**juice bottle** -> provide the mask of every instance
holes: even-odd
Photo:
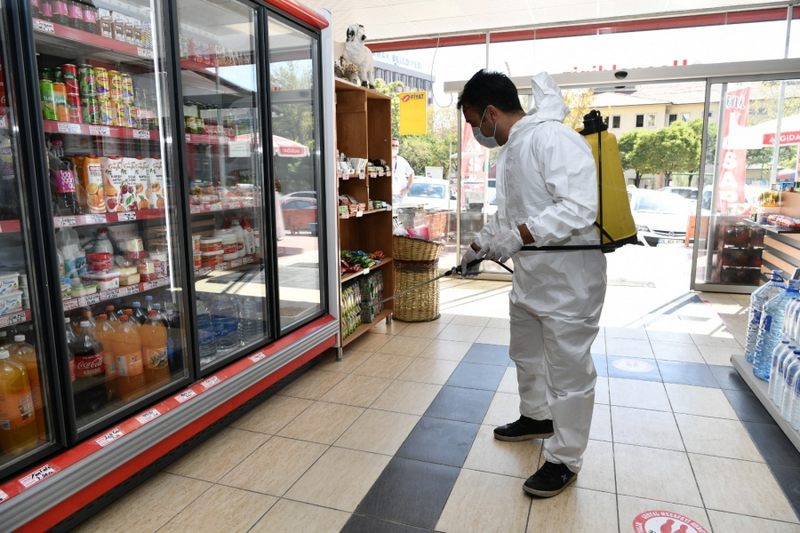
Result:
[[[115,305],[110,304],[105,307],[105,313],[109,322],[115,323],[119,321],[119,317],[115,310]]]
[[[126,400],[140,394],[144,390],[146,385],[142,358],[142,350],[140,333],[138,328],[127,314],[120,317],[120,324],[116,329],[113,342],[114,352],[116,356],[118,377],[117,382],[117,389],[121,398]]]
[[[142,309],[141,301],[134,301],[132,305],[132,319],[135,319],[140,325],[145,323],[148,318],[147,312]]]
[[[74,331],[71,326],[69,317],[64,317],[65,326],[66,340],[68,347],[77,341],[77,337]],[[75,368],[74,357],[71,350],[69,350],[69,370],[70,380],[73,384],[76,378],[75,375]]]
[[[148,386],[161,385],[170,380],[170,370],[168,362],[168,353],[167,349],[168,339],[167,329],[156,310],[151,310],[148,315],[148,320],[142,325],[140,330],[146,382]]]
[[[9,350],[0,350],[0,451],[7,454],[18,454],[37,445],[37,430],[29,379],[24,365],[10,358]]]
[[[118,324],[118,321],[112,322],[108,319],[108,315],[104,313],[97,316],[96,322],[95,335],[103,350],[103,361],[106,379],[106,386],[111,396],[118,397],[117,386],[117,377],[118,377],[116,356],[113,350],[113,345],[115,330],[114,324]]]
[[[34,412],[38,434],[42,440],[46,440],[47,431],[45,421],[43,395],[38,367],[39,363],[36,351],[33,345],[26,343],[25,335],[16,335],[14,338],[14,343],[7,347],[12,359],[24,365],[27,373],[30,386]]]

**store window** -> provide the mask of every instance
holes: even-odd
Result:
[[[272,166],[276,200],[276,221],[275,236],[277,240],[280,327],[283,330],[318,316],[323,309],[322,256],[323,250],[319,232],[323,214],[320,151],[320,118],[318,66],[318,42],[315,37],[276,18],[270,20],[268,25],[272,150]]]

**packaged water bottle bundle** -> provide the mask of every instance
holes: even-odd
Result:
[[[785,420],[792,424],[795,429],[800,429],[800,349],[798,345],[800,340],[800,295],[797,291],[799,281],[794,279],[789,281],[788,288],[769,300],[764,307],[755,353],[754,375],[769,382],[767,394]],[[770,352],[758,350],[769,349],[769,340],[778,337],[778,332],[780,339]]]

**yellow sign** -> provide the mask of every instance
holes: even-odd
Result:
[[[416,91],[414,92],[404,92],[399,94],[399,131],[400,135],[422,135],[427,133],[427,95],[426,91]]]

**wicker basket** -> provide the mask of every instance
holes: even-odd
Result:
[[[399,236],[393,236],[394,246],[395,294],[400,294],[395,301],[393,316],[398,320],[411,322],[430,321],[439,317],[439,288],[438,281],[426,284],[437,276],[438,259],[444,245],[429,241]],[[419,286],[415,290],[402,294],[415,286]]]

